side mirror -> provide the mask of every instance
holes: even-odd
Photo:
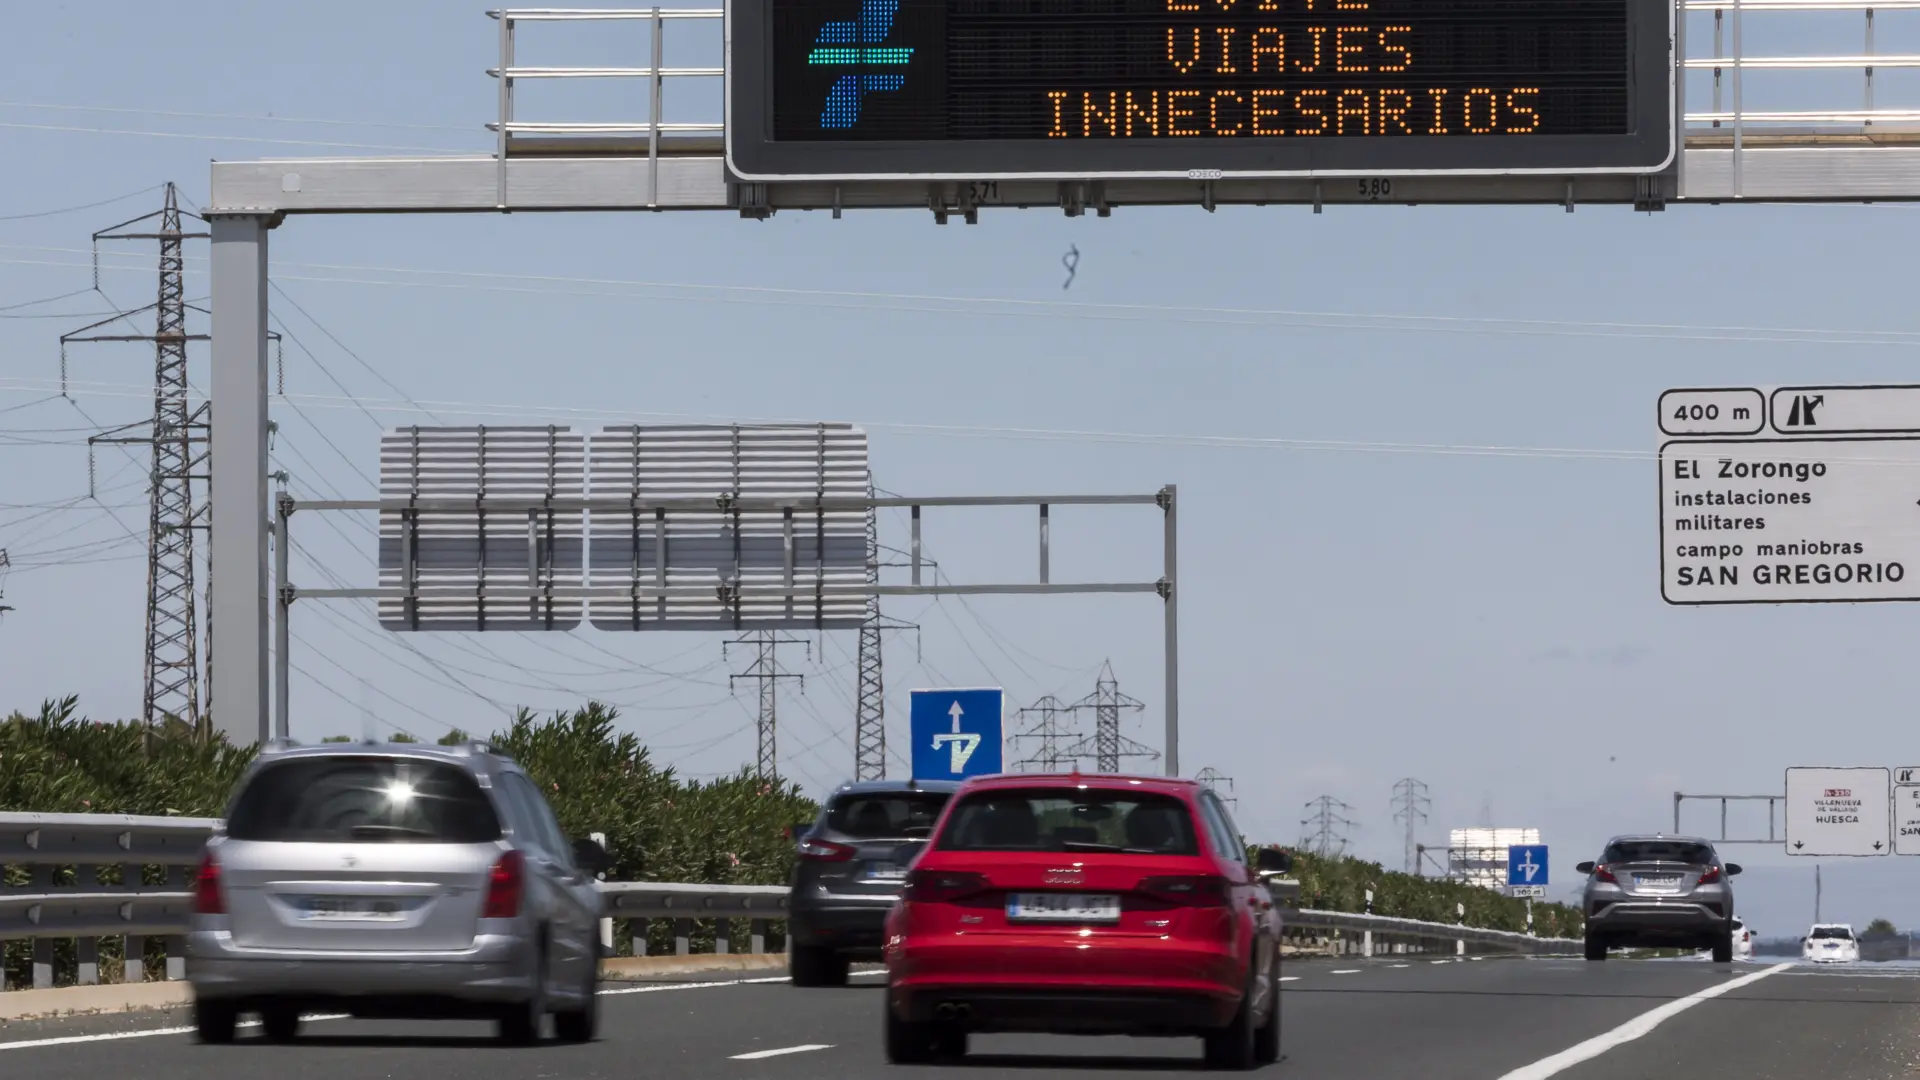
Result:
[[[1595,863],[1591,861],[1584,861],[1576,864],[1575,868],[1576,872],[1583,874],[1591,874],[1595,868]]]
[[[1261,874],[1284,874],[1292,870],[1292,859],[1287,851],[1271,848],[1259,848],[1255,856],[1255,870]]]
[[[893,850],[891,861],[903,869],[909,867],[926,846],[925,841],[910,841],[900,845]]]
[[[577,866],[589,874],[596,875],[607,872],[613,865],[612,857],[602,845],[590,838],[581,838],[573,841],[571,848],[573,859]]]
[[[1724,868],[1725,872],[1728,876],[1735,876],[1741,874],[1743,869],[1739,864],[1733,863],[1727,863]]]

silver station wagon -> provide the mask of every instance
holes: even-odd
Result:
[[[607,852],[591,840],[568,841],[536,784],[513,762],[481,745],[326,744],[265,750],[238,785],[223,827],[208,841],[196,882],[187,958],[198,1037],[208,1043],[230,1042],[242,1013],[257,1012],[271,1041],[295,1039],[303,1012],[325,1010],[379,1019],[493,1019],[504,1042],[538,1042],[549,1015],[561,1040],[590,1041],[596,1030],[601,901],[594,875],[608,867]]]

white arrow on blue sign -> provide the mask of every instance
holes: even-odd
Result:
[[[1507,882],[1509,886],[1543,886],[1549,884],[1548,861],[1548,845],[1513,845],[1508,848],[1508,867]]]
[[[1003,770],[1003,691],[997,688],[975,688],[967,689],[918,689],[910,691],[911,762],[913,778],[924,780],[956,780],[974,776],[997,774]]]

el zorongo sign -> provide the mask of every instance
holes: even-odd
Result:
[[[1674,148],[1673,5],[1665,0],[777,0],[729,0],[726,130],[729,168],[742,179],[945,179],[1565,173],[1646,173],[1667,168]]]

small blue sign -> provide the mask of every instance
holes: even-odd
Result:
[[[1547,845],[1513,845],[1508,848],[1507,882],[1509,886],[1543,886],[1549,884],[1549,858]]]
[[[919,780],[953,780],[1000,773],[1003,768],[1003,690],[995,689],[919,689],[910,691],[910,719],[912,776]]]

